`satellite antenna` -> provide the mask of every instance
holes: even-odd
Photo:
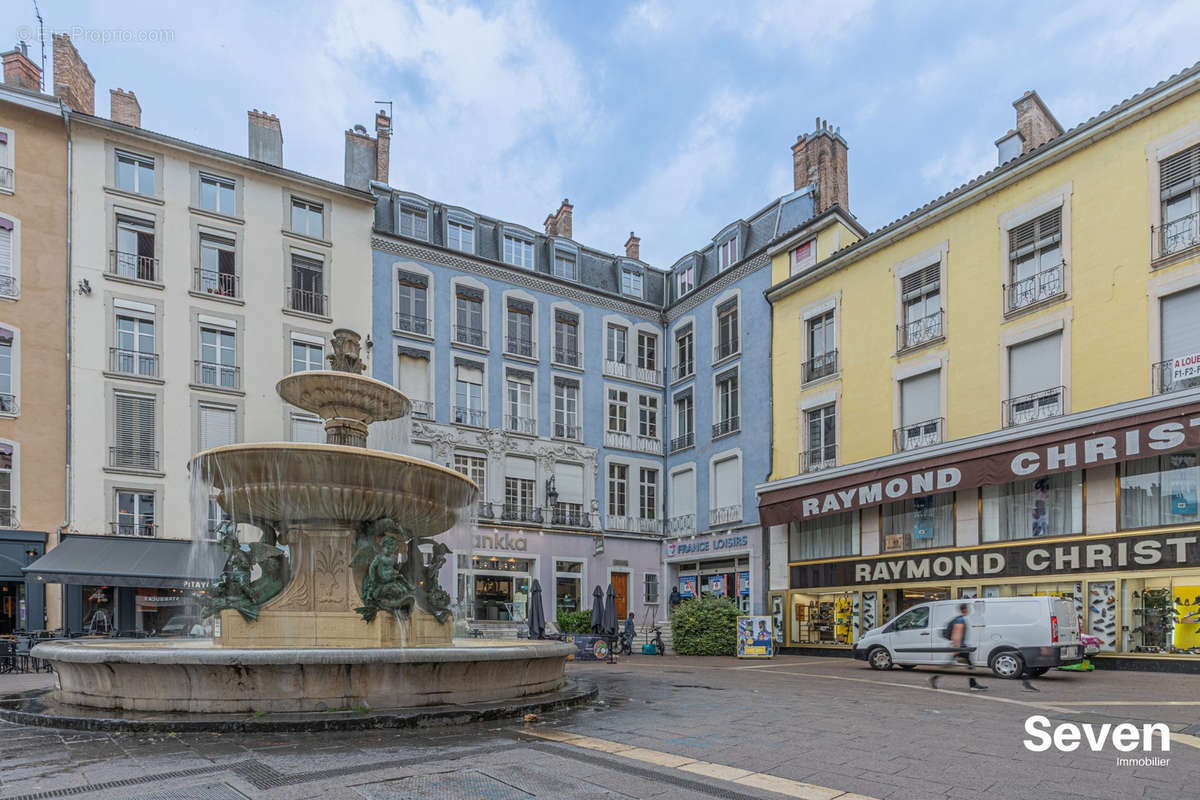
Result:
[[[391,100],[387,101],[373,101],[379,105],[386,105],[389,119],[392,117],[392,108],[393,104]]]

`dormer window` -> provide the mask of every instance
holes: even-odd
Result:
[[[815,240],[810,240],[794,248],[791,252],[790,274],[794,275],[803,270],[814,265],[816,261],[816,251]]]
[[[626,269],[622,269],[622,293],[634,297],[643,298],[643,276],[640,271]]]
[[[690,262],[676,274],[677,290],[677,297],[681,297],[693,291],[695,287],[695,267],[694,262]]]
[[[447,245],[450,249],[470,253],[475,253],[474,232],[474,227],[471,221],[464,219],[450,219],[447,223]]]
[[[717,249],[718,261],[718,270],[723,271],[733,265],[738,259],[738,243],[739,237],[735,235],[729,239],[720,244]]]
[[[559,248],[555,248],[554,255],[553,272],[554,276],[564,279],[574,281],[578,279],[577,266],[577,261],[575,253]]]
[[[428,209],[417,205],[402,203],[400,207],[399,218],[399,235],[428,241]]]
[[[504,237],[503,259],[506,263],[532,270],[534,266],[534,250],[533,243],[527,239],[506,233]]]

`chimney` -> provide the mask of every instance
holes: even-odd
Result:
[[[1022,137],[1022,154],[1031,151],[1054,138],[1063,134],[1065,131],[1035,91],[1029,90],[1012,104],[1017,111],[1017,131]]]
[[[126,92],[120,88],[110,91],[110,117],[112,121],[135,127],[140,127],[141,108],[134,92]]]
[[[565,197],[556,213],[548,215],[544,223],[546,235],[555,235],[567,238],[572,238],[572,215],[573,207]]]
[[[282,152],[283,140],[278,116],[254,109],[248,112],[248,157],[280,168],[284,165]]]
[[[355,125],[353,129],[347,130],[345,136],[344,183],[348,187],[359,189],[364,191],[368,190],[370,181],[375,179],[377,167],[377,140],[369,135],[365,127],[361,125]]]
[[[38,92],[41,92],[41,69],[28,58],[28,45],[22,41],[17,44],[13,50],[2,54],[3,62],[3,80],[6,85]]]
[[[819,214],[835,204],[848,211],[847,144],[838,130],[827,121],[817,118],[815,132],[800,136],[792,147],[794,166],[794,189],[798,190],[809,184],[816,184],[814,214]]]
[[[53,34],[53,65],[54,95],[59,98],[74,111],[94,115],[94,78],[67,34]]]
[[[625,245],[626,256],[630,258],[640,260],[640,238],[635,235],[632,230]]]
[[[377,143],[375,177],[377,181],[388,183],[389,179],[391,124],[390,117],[381,110],[376,114],[376,139]]]

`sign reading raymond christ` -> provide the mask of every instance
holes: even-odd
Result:
[[[824,563],[793,565],[790,569],[790,584],[793,589],[839,586],[949,581],[976,578],[1040,578],[1100,571],[1161,569],[1200,565],[1200,533],[1176,533],[1090,537],[1056,543],[1053,539],[1033,539],[1016,544],[923,554],[918,552]]]

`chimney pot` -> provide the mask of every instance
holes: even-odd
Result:
[[[848,210],[847,143],[828,121],[816,117],[816,131],[811,134],[798,136],[796,143],[792,146],[794,175],[794,191],[811,184],[816,186],[814,213],[819,214],[836,204]]]
[[[1034,89],[1030,90],[1013,102],[1016,113],[1016,130],[1022,138],[1022,154],[1031,151],[1054,138],[1063,134],[1064,130]]]
[[[283,140],[280,123],[277,116],[257,109],[253,109],[248,112],[248,158],[283,168]]]
[[[13,50],[2,54],[3,62],[3,82],[7,85],[33,91],[41,91],[41,68],[28,58],[28,48],[25,42],[19,42]]]
[[[572,214],[573,208],[568,199],[564,198],[558,211],[548,215],[544,223],[546,235],[555,235],[567,238],[572,238]]]
[[[140,103],[133,91],[126,92],[122,89],[110,90],[110,118],[115,122],[140,128],[141,114]]]
[[[54,94],[73,110],[90,115],[94,115],[94,94],[95,80],[83,59],[67,34],[52,34],[53,46],[52,50],[54,83]]]
[[[630,258],[640,260],[640,238],[636,236],[632,230],[625,244],[626,256]]]
[[[377,147],[376,152],[376,165],[375,170],[376,180],[385,183],[389,183],[390,155],[391,123],[390,117],[381,110],[377,112],[375,120]]]

